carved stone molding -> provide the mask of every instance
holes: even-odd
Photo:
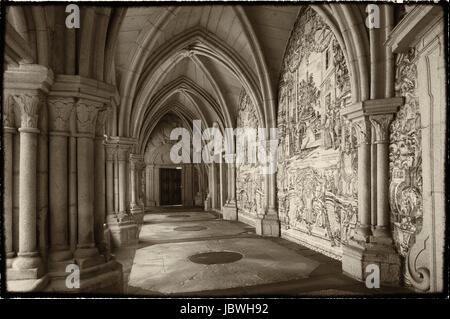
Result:
[[[31,128],[36,129],[37,127],[38,117],[39,113],[39,109],[42,103],[42,96],[38,95],[24,94],[20,94],[18,95],[12,95],[15,105],[19,108],[20,112],[21,124],[21,128]]]
[[[73,98],[59,97],[50,97],[47,101],[49,112],[49,127],[51,132],[68,132],[70,128],[69,121],[71,113],[75,104],[75,100]]]
[[[117,149],[117,154],[119,162],[120,161],[126,161],[129,159],[130,147],[131,146],[125,145],[119,145]]]
[[[111,144],[105,143],[106,155],[106,161],[114,161],[117,155],[117,145],[113,145]]]
[[[393,114],[384,114],[382,115],[373,115],[369,117],[369,119],[374,129],[375,135],[374,137],[375,143],[387,143],[389,139],[389,126],[393,119]]]
[[[371,125],[369,119],[365,116],[358,118],[351,121],[353,127],[356,135],[358,145],[365,144],[370,144],[371,140]]]
[[[103,137],[103,136],[105,133],[105,129],[106,121],[108,117],[108,110],[104,109],[106,110],[101,110],[98,112],[96,124],[95,129],[95,136],[98,137]]]
[[[80,99],[76,104],[77,133],[92,135],[94,134],[95,125],[98,111],[99,106],[100,108],[102,104],[88,100]]]
[[[3,104],[3,127],[6,128],[13,128],[15,127],[14,108],[14,100],[12,96],[8,95],[4,97]]]

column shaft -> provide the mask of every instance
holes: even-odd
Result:
[[[78,200],[78,243],[77,248],[91,248],[95,247],[94,238],[94,200],[93,196],[94,174],[94,146],[92,137],[80,137],[77,138],[77,156]]]
[[[49,175],[50,179],[49,185],[50,193],[50,238],[51,258],[54,260],[63,260],[70,257],[68,237],[68,186],[67,179],[68,175],[67,140],[67,134],[60,134],[50,133],[49,154],[50,158],[49,163],[50,171]]]
[[[37,249],[36,231],[37,211],[36,203],[37,195],[36,188],[37,176],[36,172],[37,140],[37,136],[39,130],[31,128],[20,128],[20,157],[19,164],[20,168],[19,185],[19,195],[20,199],[19,214],[19,250],[18,254],[19,258],[15,260],[14,267],[19,269],[36,268],[42,264]]]
[[[3,139],[4,147],[4,214],[4,223],[5,243],[5,247],[6,257],[9,258],[14,257],[15,253],[13,247],[13,139],[12,128],[4,128],[4,141]]]

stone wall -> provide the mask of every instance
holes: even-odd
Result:
[[[279,88],[278,126],[279,130],[278,167],[277,183],[279,212],[282,228],[282,236],[302,243],[312,248],[339,259],[342,253],[341,246],[353,234],[357,219],[357,162],[356,143],[349,125],[340,114],[341,109],[349,105],[351,99],[349,73],[344,59],[344,55],[331,30],[309,6],[301,12],[295,24],[288,44],[283,63]]]

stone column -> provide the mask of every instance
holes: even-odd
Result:
[[[155,166],[154,169],[154,199],[156,203],[156,206],[160,206],[160,175],[159,166]]]
[[[192,164],[184,164],[183,167],[184,181],[184,185],[183,189],[184,193],[184,198],[183,205],[186,206],[191,207],[189,206],[194,206],[193,185],[193,179]]]
[[[12,258],[15,257],[15,252],[13,246],[13,163],[14,159],[13,154],[14,147],[13,140],[13,135],[17,133],[17,130],[14,126],[14,121],[13,100],[12,96],[5,96],[3,103],[3,138],[4,160],[4,185],[3,189],[4,193],[4,226],[6,259],[7,267],[10,268],[12,264]]]
[[[118,145],[118,172],[119,188],[118,187],[119,195],[119,216],[123,217],[128,214],[128,200],[127,202],[128,196],[127,197],[128,189],[128,181],[127,162],[129,158],[129,145]]]
[[[225,154],[224,157],[227,164],[228,170],[228,185],[229,185],[227,197],[227,201],[223,209],[223,218],[226,220],[238,220],[237,208],[236,203],[236,163],[235,165],[236,155],[234,154]]]
[[[20,155],[19,164],[20,168],[19,187],[20,206],[19,207],[19,247],[18,256],[13,263],[13,268],[21,270],[28,270],[32,272],[28,276],[23,277],[19,279],[40,278],[43,269],[41,257],[37,249],[36,231],[37,223],[37,209],[36,205],[37,201],[37,174],[36,170],[37,156],[37,135],[39,131],[37,128],[39,109],[42,104],[42,97],[37,94],[22,94],[18,95],[13,95],[14,101],[20,113],[21,123],[19,130],[20,134]]]
[[[211,204],[210,202],[211,208],[212,210],[217,209],[216,205],[217,201],[217,183],[216,181],[217,177],[216,164],[212,162],[209,166],[209,184],[210,198]]]
[[[388,171],[388,127],[393,114],[402,102],[401,98],[390,98],[388,99],[370,100],[354,104],[344,110],[342,114],[350,120],[355,130],[358,146],[358,225],[354,237],[350,239],[348,243],[343,245],[342,267],[344,273],[359,280],[364,280],[369,273],[366,269],[368,265],[375,264],[380,267],[380,283],[399,284],[400,260],[393,246],[389,231],[389,209],[388,188],[389,182]],[[371,200],[371,176],[376,176],[376,182],[372,184],[377,186],[376,195],[377,225],[372,225],[372,213],[371,208],[373,204]],[[375,135],[373,140],[376,144],[376,158],[371,158],[372,129]],[[372,163],[376,164],[376,172],[372,171]]]
[[[75,252],[77,244],[78,222],[77,188],[77,149],[76,126],[76,112],[72,112],[70,125],[71,127],[71,134],[69,140],[69,154],[68,158],[69,166],[69,182],[68,180],[69,188],[69,239],[71,251],[73,253]]]
[[[69,244],[68,201],[68,178],[69,174],[68,165],[68,152],[69,120],[75,101],[73,98],[51,97],[47,101],[49,113],[49,170],[50,228],[50,260],[54,262],[58,262],[71,259],[72,255]]]
[[[375,142],[377,145],[376,168],[377,188],[376,192],[377,196],[377,213],[376,226],[374,232],[374,237],[383,237],[391,241],[389,210],[389,126],[393,118],[393,114],[383,114],[379,115],[374,115],[370,116],[370,120],[374,128],[375,134]]]
[[[276,237],[280,237],[280,222],[278,217],[278,213],[276,201],[276,167],[277,163],[272,163],[270,159],[266,164],[262,164],[260,170],[260,174],[265,173],[265,193],[265,210],[261,220],[259,217],[256,226],[256,233],[263,236]],[[271,148],[271,140],[266,140],[266,154]],[[277,160],[275,157],[275,161]]]
[[[155,183],[154,178],[154,165],[148,165],[150,164],[146,165],[146,202],[145,206],[155,206],[154,191],[154,186],[153,184]]]
[[[367,116],[363,116],[352,121],[352,122],[355,129],[358,146],[358,225],[355,234],[355,239],[362,241],[367,242],[372,233],[371,228],[371,193],[370,189],[371,183],[371,167],[370,165],[371,161],[370,157],[371,149],[371,134],[370,136],[371,128]]]
[[[81,98],[76,104],[77,134],[77,182],[78,214],[78,236],[77,247],[75,254],[81,264],[84,259],[98,256],[98,250],[95,245],[94,232],[94,165],[95,161],[94,156],[94,132],[97,114],[98,110],[102,104]]]
[[[106,197],[105,184],[106,180],[105,175],[105,148],[104,144],[105,126],[107,112],[105,109],[98,112],[96,123],[94,144],[95,162],[94,182],[95,180],[94,189],[95,196],[94,199],[94,231],[95,242],[102,245],[101,249],[104,249],[104,227],[106,219]]]
[[[140,196],[141,182],[140,178],[141,174],[141,168],[143,165],[143,156],[136,154],[130,154],[131,184],[131,213],[133,217],[137,224],[141,224],[143,221],[143,210],[142,206],[140,202]]]
[[[131,188],[131,201],[130,206],[131,204],[131,209],[137,208],[138,204],[138,186],[137,182],[138,170],[138,163],[139,159],[137,155],[135,154],[130,154],[130,164],[131,176],[130,180]]]
[[[106,211],[108,220],[112,219],[116,219],[116,214],[114,200],[114,164],[115,158],[117,154],[117,146],[113,144],[105,143],[106,151]]]

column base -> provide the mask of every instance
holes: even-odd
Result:
[[[46,275],[41,277],[37,279],[31,279],[15,280],[9,278],[7,272],[6,290],[9,292],[17,293],[34,292],[43,291],[49,282],[49,277]]]
[[[222,212],[223,218],[224,220],[237,221],[238,219],[238,214],[236,205],[232,203],[227,203],[224,207],[223,205]]]
[[[363,241],[350,240],[348,244],[343,246],[342,267],[343,273],[359,281],[365,281],[367,275],[371,274],[372,270],[366,273],[366,267],[371,264],[377,264],[380,270],[380,285],[396,286],[400,285],[401,271],[400,257],[396,251],[392,243],[392,239],[386,238],[387,237],[381,238],[370,237],[370,241],[367,243]]]
[[[105,262],[105,258],[99,254],[98,248],[94,246],[95,247],[88,247],[78,246],[75,252],[74,253],[75,260],[77,265],[82,269],[98,265]]]
[[[280,222],[277,217],[276,215],[271,214],[267,214],[261,217],[257,217],[255,220],[255,229],[257,234],[262,236],[273,237],[279,237],[280,235]]]
[[[142,207],[136,207],[129,210],[131,211],[131,215],[134,221],[137,225],[142,225],[143,223],[144,211]]]
[[[31,253],[19,253],[17,258],[14,259],[10,268],[7,269],[7,280],[34,280],[38,279],[44,275],[44,269],[41,258],[37,252],[33,252]]]
[[[209,198],[208,200],[207,198],[204,202],[204,211],[210,211],[212,208],[210,202]]]
[[[112,246],[116,248],[139,244],[138,243],[139,241],[138,237],[139,235],[139,228],[135,221],[131,220],[118,222],[116,220],[108,221],[108,227],[110,232],[111,238]]]
[[[6,266],[7,268],[11,268],[12,266],[12,264],[16,255],[15,256],[15,252],[10,252],[6,253]]]

